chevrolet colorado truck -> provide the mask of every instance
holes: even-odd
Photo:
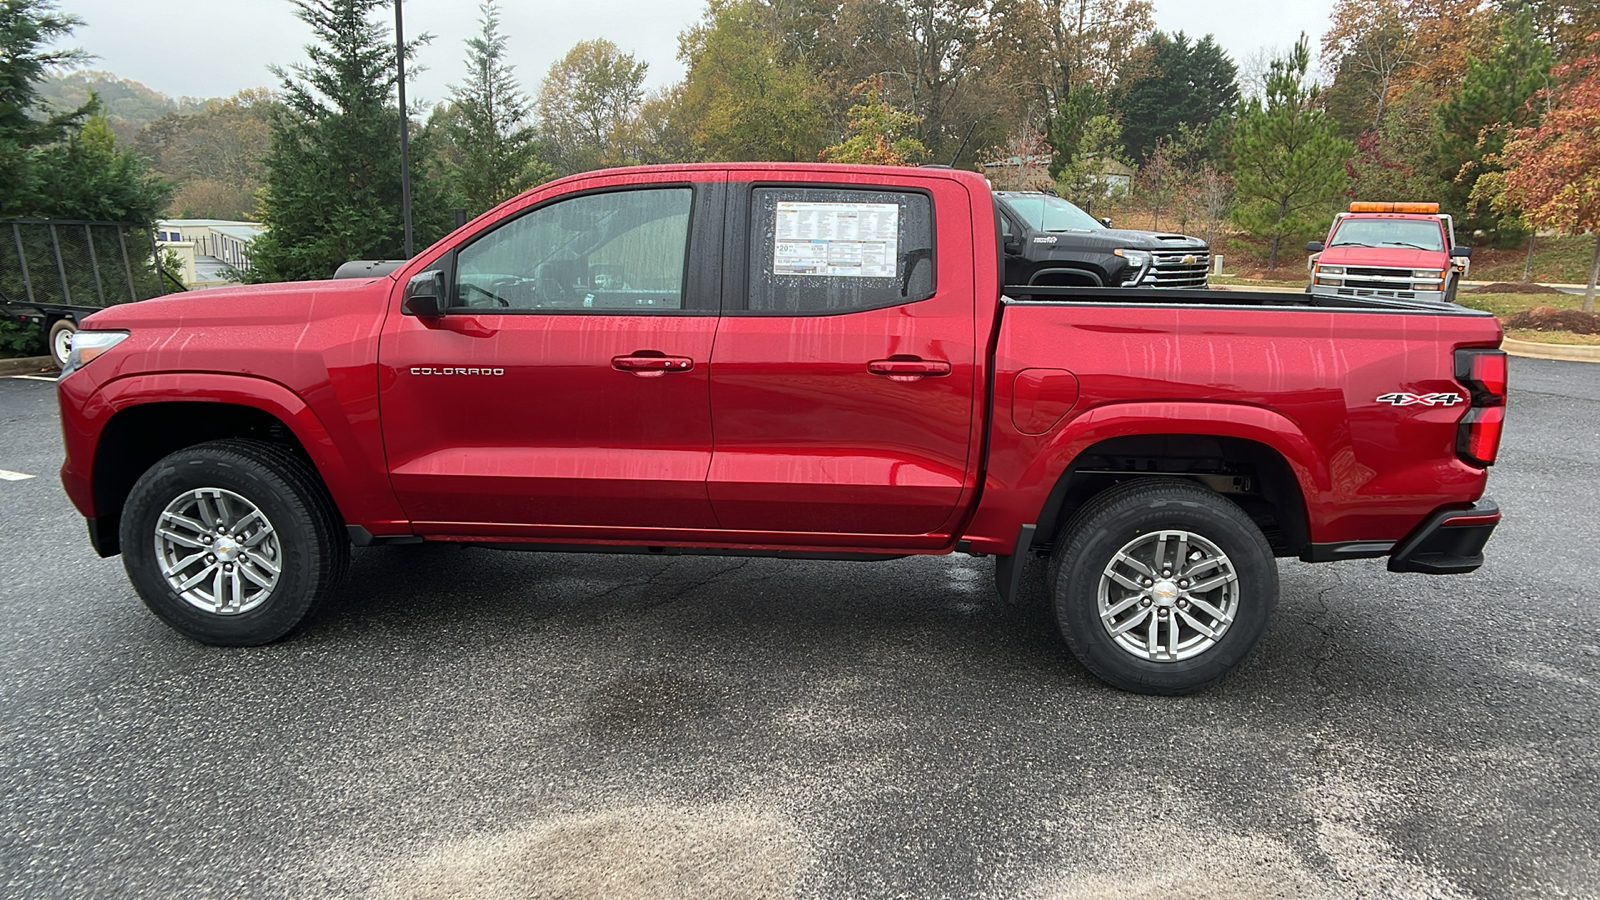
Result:
[[[334,592],[353,546],[442,541],[505,549],[880,560],[914,554],[994,555],[1000,595],[1015,599],[1024,557],[1049,556],[1049,597],[1066,642],[1094,675],[1126,690],[1173,694],[1204,688],[1237,668],[1265,629],[1279,591],[1276,556],[1315,562],[1386,556],[1393,572],[1473,571],[1501,514],[1482,494],[1500,437],[1507,375],[1496,319],[1467,309],[1279,293],[1049,287],[1004,290],[997,204],[981,176],[952,170],[753,163],[632,168],[589,173],[545,184],[481,216],[386,276],[208,291],[117,306],[88,318],[58,384],[66,453],[61,477],[101,556],[121,553],[134,588],[153,612],[184,635],[214,645],[257,645],[285,637]]]
[[[1311,277],[1308,293],[1329,297],[1364,297],[1454,303],[1459,285],[1467,275],[1472,248],[1456,245],[1452,216],[1440,214],[1438,203],[1352,202],[1348,211],[1337,215],[1325,242],[1307,242]]]
[[[1109,220],[1097,220],[1072,203],[1051,193],[1019,191],[996,191],[1004,257],[1005,285],[1206,288],[1211,256],[1206,241],[1186,235],[1110,228]]]

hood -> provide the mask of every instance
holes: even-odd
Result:
[[[1318,257],[1318,262],[1327,265],[1442,269],[1449,265],[1449,256],[1442,251],[1432,251],[1398,247],[1375,247],[1346,245],[1326,248]]]
[[[162,327],[197,329],[215,325],[274,325],[306,321],[320,313],[319,307],[326,306],[331,311],[370,299],[379,306],[386,300],[393,283],[392,278],[379,278],[280,283],[187,291],[141,301],[116,305],[95,313],[82,322],[85,329],[111,328]]]
[[[1185,235],[1125,229],[1103,229],[1105,230],[1037,233],[1041,236],[1054,234],[1058,239],[1057,246],[1067,249],[1102,249],[1108,251],[1117,249],[1206,251],[1208,246],[1204,240]]]

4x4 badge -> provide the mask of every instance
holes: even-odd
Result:
[[[1417,405],[1428,406],[1452,406],[1463,401],[1463,397],[1457,393],[1433,393],[1421,395],[1407,392],[1396,392],[1378,396],[1377,402],[1390,404],[1397,407]]]

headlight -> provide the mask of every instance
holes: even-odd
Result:
[[[1417,269],[1412,272],[1414,278],[1427,279],[1442,279],[1442,274],[1441,270],[1433,269]]]
[[[1315,269],[1317,274],[1336,275],[1345,275],[1345,266],[1331,266],[1318,264]]]
[[[1151,257],[1150,252],[1132,249],[1119,249],[1113,250],[1114,255],[1121,257],[1127,260],[1130,265],[1137,268],[1141,268],[1149,264]]]
[[[129,337],[129,333],[121,331],[87,331],[81,330],[74,333],[68,359],[60,377],[64,378],[88,364],[107,351]]]

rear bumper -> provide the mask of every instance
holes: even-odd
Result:
[[[1474,571],[1484,563],[1483,548],[1502,518],[1497,504],[1485,498],[1464,509],[1438,510],[1397,545],[1389,557],[1388,570],[1395,572],[1415,572],[1431,574],[1456,574]]]

